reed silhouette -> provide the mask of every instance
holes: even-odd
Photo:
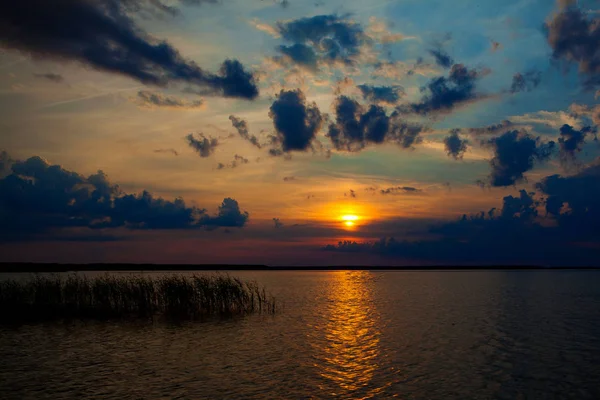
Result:
[[[34,275],[27,279],[10,279],[0,281],[0,323],[31,322],[52,320],[85,319],[144,318],[164,317],[171,319],[201,319],[212,316],[230,316],[258,312],[274,313],[276,309],[274,297],[268,295],[264,288],[253,282],[246,282],[228,275],[193,275],[189,276],[173,275],[153,277],[149,276],[117,276],[108,274],[96,277],[88,277],[77,274],[62,275],[54,274],[49,276]]]

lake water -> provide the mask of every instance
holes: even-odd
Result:
[[[313,272],[290,271],[268,272],[231,272],[235,276],[260,282],[284,305],[276,315],[254,315],[227,320],[176,325],[164,323],[96,322],[0,327],[0,399],[48,398],[78,398],[151,399],[162,398],[213,399],[305,399],[335,398],[352,399],[387,398],[420,399],[600,399],[600,271],[560,271],[463,271],[367,272],[363,271]]]

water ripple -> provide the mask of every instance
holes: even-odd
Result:
[[[274,316],[255,315],[231,320],[217,320],[201,324],[88,323],[36,325],[0,329],[0,399],[48,398],[56,399],[91,398],[137,399],[142,398],[279,399],[360,399],[387,398],[428,399],[473,398],[490,399],[551,398],[600,399],[599,370],[600,297],[599,272],[521,272],[499,271],[473,272],[324,272],[244,273],[270,288],[278,298],[286,300],[285,311]]]

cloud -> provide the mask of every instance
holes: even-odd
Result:
[[[380,144],[384,142],[394,142],[406,149],[421,141],[419,134],[424,130],[422,126],[407,123],[401,119],[399,114],[394,113],[389,117],[381,106],[371,105],[366,109],[356,101],[346,96],[339,96],[334,103],[336,115],[335,122],[331,123],[327,135],[337,150],[354,151],[360,151],[369,144]]]
[[[257,98],[258,92],[254,76],[237,60],[225,60],[217,74],[206,72],[192,61],[186,59],[168,42],[154,39],[133,21],[132,13],[174,10],[159,1],[127,0],[98,0],[90,1],[68,0],[57,2],[39,0],[7,1],[0,2],[0,46],[30,54],[34,56],[59,61],[77,62],[98,70],[123,75],[148,85],[164,87],[173,83],[185,83],[201,89],[205,94],[250,99]],[[200,4],[206,1],[185,1],[186,4]]]
[[[345,192],[344,195],[344,197],[349,197],[354,198],[358,197],[356,196],[356,192],[354,190],[350,189],[349,192]]]
[[[273,218],[274,226],[277,229],[282,228],[284,225],[280,220],[279,218]]]
[[[474,263],[478,265],[487,264],[526,263],[532,260],[556,261],[555,257],[560,254],[562,263],[565,257],[555,250],[565,249],[559,245],[550,250],[540,252],[540,247],[550,242],[542,227],[535,223],[538,202],[532,197],[533,193],[521,191],[518,197],[508,196],[504,197],[502,210],[498,214],[495,209],[469,216],[465,215],[455,222],[444,222],[430,227],[429,231],[441,239],[406,240],[402,241],[392,238],[384,238],[374,242],[341,241],[336,245],[327,245],[322,249],[327,251],[363,253],[373,253],[385,256],[427,260],[452,264]]]
[[[546,26],[548,43],[553,51],[552,56],[554,60],[578,64],[580,73],[585,79],[586,86],[591,87],[600,85],[600,53],[598,49],[600,45],[600,18],[589,16],[573,2],[569,4],[563,4],[561,10],[553,16]]]
[[[536,88],[540,84],[541,80],[541,71],[529,71],[524,74],[520,73],[515,73],[513,76],[510,92],[512,93],[523,92],[521,91],[529,92]]]
[[[219,208],[217,216],[204,216],[201,220],[202,225],[217,227],[243,227],[249,218],[248,212],[244,211],[242,212],[237,201],[231,198],[225,198]]]
[[[596,125],[600,125],[600,105],[596,105],[591,107],[587,105],[580,105],[574,103],[569,107],[570,115],[572,119],[584,117],[589,120],[586,122],[590,122]]]
[[[564,162],[571,162],[575,160],[575,152],[581,152],[582,146],[585,142],[586,134],[595,132],[594,128],[588,126],[584,127],[580,130],[575,130],[572,126],[565,124],[560,129],[560,134],[561,136],[558,140],[560,149],[561,159]]]
[[[273,121],[276,133],[275,140],[281,147],[281,152],[300,151],[306,151],[311,147],[312,142],[323,123],[323,116],[315,103],[307,104],[305,96],[300,89],[286,91],[282,89],[270,108],[269,116]],[[279,149],[271,149],[275,151]]]
[[[435,58],[436,64],[442,67],[447,69],[454,65],[454,60],[446,51],[441,48],[436,48],[438,49],[432,49],[428,50],[429,54],[430,54]]]
[[[281,36],[275,27],[272,26],[268,24],[263,23],[256,19],[250,20],[250,24],[258,30],[259,30],[268,34],[274,37],[275,38],[280,38]]]
[[[386,86],[376,86],[364,84],[357,86],[360,90],[364,99],[372,103],[388,105],[393,105],[397,103],[405,94],[403,87],[398,85]]]
[[[189,146],[197,152],[202,158],[209,157],[213,153],[215,149],[219,144],[217,138],[207,138],[202,134],[199,135],[199,139],[195,138],[191,133],[186,136],[186,140]]]
[[[364,48],[370,44],[370,39],[359,24],[337,15],[318,15],[282,22],[278,22],[275,27],[276,32],[290,45],[281,45],[277,49],[284,59],[276,59],[276,61],[292,63],[311,71],[317,71],[319,64],[332,65],[339,63],[346,65],[355,65]]]
[[[246,121],[233,115],[229,115],[229,119],[232,123],[233,127],[237,130],[238,134],[245,140],[249,141],[252,145],[260,149],[262,147],[255,135],[250,135],[248,125]]]
[[[249,160],[241,155],[235,154],[234,157],[234,159],[231,164],[231,168],[234,168],[241,164],[248,164],[249,162]]]
[[[422,115],[426,115],[438,113],[448,113],[456,106],[482,98],[475,91],[476,87],[476,83],[478,79],[488,73],[488,70],[480,70],[470,69],[461,64],[454,64],[450,69],[448,77],[441,77],[433,78],[421,91],[427,93],[422,97],[421,102],[404,105],[397,109],[403,113],[413,113]]]
[[[280,53],[284,55],[286,59],[310,71],[314,72],[318,72],[318,64],[319,60],[317,55],[314,49],[310,46],[300,43],[296,43],[288,46],[284,45],[280,45],[277,49]]]
[[[285,182],[295,181],[297,179],[293,176],[286,176],[288,177],[284,177],[283,180]]]
[[[59,74],[51,73],[47,73],[37,74],[37,73],[32,75],[36,76],[34,77],[46,79],[56,83],[61,83],[65,80],[63,76]]]
[[[187,206],[183,199],[179,198],[171,201],[156,197],[146,191],[136,194],[128,194],[110,182],[107,176],[101,171],[86,177],[74,172],[66,170],[58,165],[52,165],[39,157],[32,157],[24,161],[17,161],[12,165],[10,174],[0,180],[0,232],[3,239],[44,232],[52,228],[86,227],[94,229],[123,227],[130,229],[187,229],[208,226],[244,226],[248,213],[241,213],[236,201],[226,198],[217,216],[207,215],[206,210],[193,206]]]
[[[514,131],[509,131],[498,137],[490,139],[484,144],[493,148],[494,152],[494,156],[490,162],[492,170],[490,178],[490,182],[492,186],[510,186],[524,179],[524,173],[532,169],[534,165],[534,160],[543,161],[549,158],[554,147],[555,143],[551,141],[547,143],[542,143],[539,137],[536,138],[524,132]]]
[[[408,76],[418,75],[423,76],[432,76],[440,73],[439,69],[432,64],[424,63],[422,59],[418,59],[413,65],[400,61],[380,61],[374,64],[374,69],[372,73],[372,78],[384,78],[396,80],[402,79]]]
[[[3,150],[4,151],[0,151],[0,177],[3,177],[10,172],[11,165],[15,162],[12,160],[7,152]]]
[[[441,221],[431,226],[428,231],[435,235],[435,239],[397,240],[392,237],[373,242],[342,241],[335,245],[326,245],[323,249],[327,251],[369,253],[404,259],[418,259],[452,264],[493,265],[526,264],[571,266],[580,265],[596,265],[600,252],[597,245],[599,237],[597,228],[600,223],[600,160],[596,160],[577,174],[569,176],[553,175],[546,177],[536,184],[537,193],[520,190],[517,196],[504,196],[500,210],[494,208],[471,215],[465,215],[452,222]],[[545,207],[546,215],[541,217],[539,209]]]
[[[536,188],[548,196],[546,200],[546,211],[557,219],[557,222],[575,238],[587,235],[597,236],[597,227],[600,222],[600,164],[597,160],[575,175],[569,176],[553,175],[546,177],[537,184]]]
[[[233,160],[227,164],[226,164],[219,162],[217,165],[217,170],[222,170],[227,168],[231,169],[236,168],[241,165],[247,164],[250,162],[249,159],[237,154],[235,154]]]
[[[179,156],[179,154],[175,149],[171,148],[167,148],[163,149],[158,149],[154,150],[154,153],[169,153],[175,156]]]
[[[172,96],[169,96],[159,93],[143,90],[138,92],[137,96],[134,101],[142,108],[164,108],[184,110],[196,109],[203,108],[204,104],[204,100],[188,101]]]
[[[461,139],[459,135],[457,130],[453,130],[444,140],[445,149],[448,155],[452,157],[457,160],[462,159],[463,156],[467,149],[468,143],[469,143],[467,139]]]
[[[518,116],[511,116],[510,119],[514,124],[537,124],[546,126],[553,129],[559,129],[563,124],[576,125],[579,123],[579,118],[572,112],[563,112],[565,111],[551,112],[543,110],[533,113],[528,113]]]
[[[380,20],[373,16],[369,17],[369,24],[366,32],[368,36],[377,41],[383,44],[388,44],[398,42],[407,39],[414,39],[415,37],[410,36],[406,36],[400,33],[393,33],[389,31],[387,25],[384,21]]]
[[[422,192],[422,191],[423,190],[412,187],[405,186],[401,187],[392,187],[385,189],[381,189],[380,192],[382,195],[393,194],[414,194]]]
[[[478,136],[479,135],[492,135],[497,134],[504,131],[504,132],[509,128],[515,125],[514,123],[509,120],[504,120],[497,124],[482,127],[474,128],[468,128],[460,131],[465,131],[470,134]]]

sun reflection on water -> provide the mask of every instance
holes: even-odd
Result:
[[[321,389],[331,391],[331,395],[337,396],[341,395],[364,399],[373,398],[385,388],[377,388],[372,381],[378,367],[380,334],[377,328],[377,316],[371,293],[371,281],[374,275],[365,271],[335,272],[335,283],[330,290],[330,304],[327,310],[327,321],[324,328],[324,341],[320,342],[319,354],[322,361],[316,365],[326,383]]]

